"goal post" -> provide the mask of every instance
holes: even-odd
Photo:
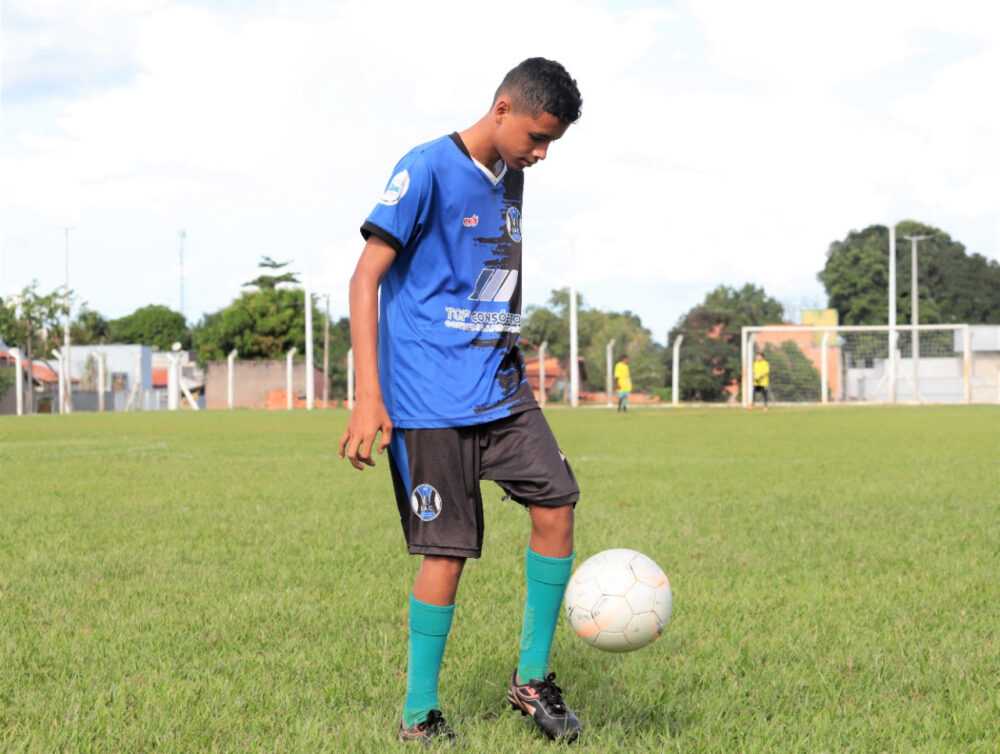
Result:
[[[753,398],[753,363],[758,353],[763,353],[770,366],[768,393],[771,401],[779,404],[824,403],[971,403],[973,392],[973,328],[966,324],[937,324],[933,325],[861,326],[818,326],[780,325],[743,327],[741,331],[742,376],[741,389],[743,407],[751,407]]]

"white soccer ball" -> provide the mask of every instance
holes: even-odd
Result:
[[[565,609],[570,624],[576,634],[590,645],[608,652],[629,652],[648,645],[662,633],[671,615],[672,597],[669,582],[661,568],[647,556],[631,549],[611,549],[596,554],[582,563],[571,577],[565,593]]]

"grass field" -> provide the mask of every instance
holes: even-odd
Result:
[[[579,641],[561,619],[552,656],[559,683],[586,726],[579,751],[790,752],[997,752],[1000,738],[1000,411],[995,407],[777,409],[767,413],[722,409],[549,411],[548,416],[584,490],[577,517],[577,561],[608,547],[632,547],[655,558],[671,578],[675,612],[661,640],[629,656],[602,654]],[[405,555],[385,462],[360,474],[335,457],[347,412],[237,412],[0,417],[0,748],[4,751],[191,751],[360,752],[397,750],[392,738],[405,687],[407,598],[417,561]],[[518,648],[528,516],[487,483],[485,557],[466,568],[440,683],[445,714],[463,738],[461,751],[544,752],[551,747],[532,726],[501,703]]]

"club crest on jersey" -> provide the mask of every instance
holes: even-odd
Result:
[[[422,521],[430,521],[436,518],[440,515],[443,504],[441,496],[435,488],[428,484],[424,483],[417,486],[413,491],[410,498],[411,507],[414,514],[418,516]]]
[[[380,204],[391,206],[397,204],[406,193],[409,187],[410,179],[407,170],[403,170],[392,177],[389,184],[379,200]]]
[[[475,227],[478,225],[479,219],[478,215],[473,215],[470,217],[463,217],[463,227]]]
[[[521,214],[517,207],[508,207],[506,214],[506,227],[507,233],[512,240],[517,243],[521,242]]]

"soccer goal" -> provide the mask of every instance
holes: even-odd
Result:
[[[758,353],[763,353],[770,366],[768,394],[773,403],[972,403],[975,386],[983,394],[976,399],[985,402],[996,402],[997,389],[986,384],[990,380],[974,375],[974,331],[981,329],[962,324],[952,325],[845,326],[783,326],[742,327],[742,403],[749,407],[753,394],[753,363]],[[987,350],[980,355],[987,361],[983,373],[997,372],[992,359],[1000,360],[1000,354]]]

